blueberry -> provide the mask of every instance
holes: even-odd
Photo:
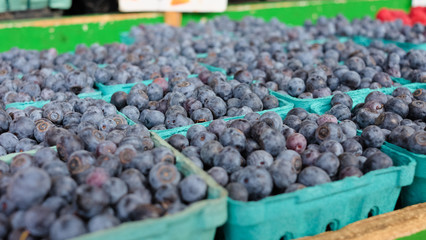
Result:
[[[225,146],[218,154],[214,155],[213,160],[213,165],[216,166],[222,167],[224,169],[230,174],[238,170],[241,166],[244,160],[238,150],[232,147],[228,146]]]
[[[208,173],[218,184],[222,186],[226,186],[228,183],[229,179],[228,174],[225,169],[224,169],[220,167],[212,167],[208,172]]]
[[[421,132],[416,132],[409,137],[407,145],[409,150],[415,153],[424,154],[426,153],[426,132],[424,131],[419,131]]]
[[[60,107],[61,106],[52,106],[43,110],[43,118],[45,118],[51,121],[52,123],[57,124],[61,124],[64,117],[64,113]]]
[[[197,175],[191,175],[186,177],[178,184],[179,191],[183,201],[188,203],[192,203],[198,201],[199,201],[205,198],[207,194],[207,185],[203,179]]]
[[[343,74],[340,80],[340,83],[349,87],[353,89],[357,89],[359,86],[361,82],[361,78],[357,72],[355,71],[347,71],[347,72]]]
[[[90,220],[88,223],[88,228],[89,232],[94,232],[103,230],[107,229],[112,228],[119,225],[120,223],[119,219],[110,214],[100,214],[90,219]]]
[[[4,110],[0,110],[0,132],[2,133],[8,130],[9,129],[9,125],[12,120],[12,119]]]
[[[229,183],[226,187],[227,190],[230,198],[234,200],[239,201],[247,202],[249,197],[249,194],[247,190],[244,185],[238,182],[231,182],[233,183]]]
[[[188,129],[186,133],[186,136],[188,140],[192,140],[193,136],[197,135],[195,134],[199,132],[207,131],[206,127],[203,127],[205,126],[194,124],[196,125],[193,125],[189,128]]]
[[[231,98],[227,100],[227,107],[230,108],[234,107],[239,108],[241,107],[241,100],[237,98]]]
[[[210,110],[215,118],[218,118],[224,116],[226,113],[226,103],[219,97],[215,97],[217,96],[213,97],[210,97],[205,100],[204,105],[204,106]],[[243,102],[241,103],[245,106],[247,105]],[[259,100],[261,103],[260,99]]]
[[[331,106],[334,106],[338,104],[342,104],[349,108],[350,109],[352,109],[353,103],[353,101],[351,97],[345,93],[336,93],[332,98],[330,104],[331,102]]]
[[[372,80],[375,82],[379,83],[382,87],[391,87],[393,83],[390,77],[387,73],[383,72],[379,72],[375,74]]]
[[[316,129],[315,136],[317,140],[317,141],[321,143],[322,141],[329,140],[334,140],[338,142],[342,141],[344,136],[343,132],[341,128],[337,123],[328,122],[321,125]]]
[[[157,101],[163,98],[163,88],[159,85],[155,83],[152,83],[148,85],[147,91],[146,91],[150,101]]]
[[[231,146],[235,148],[240,151],[244,150],[246,141],[246,138],[243,132],[238,129],[234,128],[226,128],[222,133],[219,138],[220,143],[225,146]]]
[[[375,123],[375,119],[376,119],[379,117],[380,113],[374,112],[366,108],[361,108],[356,114],[354,118],[354,121],[360,126],[358,127],[364,128]]]
[[[150,170],[149,175],[149,182],[151,186],[155,189],[159,189],[158,188],[167,184],[171,184],[176,186],[179,182],[181,178],[181,176],[179,172],[175,166],[169,163],[165,162],[161,162],[159,163],[158,163]]]
[[[302,79],[296,77],[291,79],[284,90],[290,95],[294,97],[297,97],[304,92],[306,88],[305,83]]]
[[[121,109],[125,107],[127,104],[127,93],[126,93],[122,91],[117,91],[111,96],[111,100],[110,101],[117,109]]]
[[[284,189],[296,181],[298,171],[296,170],[291,162],[283,159],[277,159],[277,160],[273,162],[269,169],[269,171],[273,180],[275,186],[280,189]]]
[[[287,116],[283,121],[284,124],[293,129],[296,131],[298,131],[300,128],[302,120],[298,117],[294,115],[287,115]]]
[[[155,195],[154,198],[157,203],[161,204],[162,207],[166,209],[170,207],[173,204],[179,201],[180,201],[178,190],[176,186],[169,184],[161,187],[155,191]]]
[[[106,140],[106,141],[101,142],[97,147],[96,152],[96,156],[98,156],[108,154],[113,154],[115,153],[117,149],[117,145],[114,142]]]
[[[50,195],[53,196],[57,196],[62,198],[69,202],[71,202],[73,198],[75,191],[77,187],[77,183],[71,178],[67,176],[59,176],[52,178],[52,186],[50,190]]]
[[[245,186],[249,194],[249,200],[255,200],[253,201],[259,200],[265,197],[269,196],[272,191],[273,185],[273,181],[271,176],[268,171],[264,168],[252,166],[248,166],[242,169],[237,178],[237,182]]]
[[[251,125],[250,122],[244,119],[234,119],[236,120],[229,121],[229,126],[230,128],[234,128],[239,130],[244,133],[245,136],[249,136],[250,132]]]
[[[146,219],[154,218],[158,218],[163,214],[163,210],[160,208],[154,205],[148,204],[143,204],[136,206],[136,207],[129,215],[131,221],[138,221]]]
[[[335,116],[339,121],[346,120],[351,118],[351,110],[346,106],[342,104],[335,104],[332,108],[325,113],[325,114],[329,114]]]
[[[339,179],[343,179],[347,177],[352,177],[354,176],[359,177],[363,176],[363,175],[362,171],[358,168],[354,166],[350,166],[343,168],[339,173]]]
[[[148,204],[141,196],[135,193],[131,194],[128,194],[122,197],[116,205],[116,209],[118,218],[123,221],[127,221],[131,220],[131,215],[139,205]]]
[[[164,123],[166,119],[165,115],[162,112],[155,110],[144,109],[140,114],[138,121],[144,125],[148,128],[151,128],[159,125]]]
[[[86,179],[85,178],[92,168],[95,162],[95,159],[91,153],[84,150],[80,150],[75,152],[70,155],[68,160],[67,161],[67,166],[70,173],[72,175],[79,181],[83,181]]]
[[[219,137],[227,127],[227,123],[223,120],[221,119],[217,119],[212,121],[207,128],[208,131],[215,134],[215,135]]]
[[[16,172],[25,168],[31,167],[33,164],[33,158],[31,155],[23,153],[24,154],[20,154],[13,157],[11,162],[10,165],[10,172],[13,174],[17,173]]]
[[[299,154],[303,152],[306,148],[307,142],[306,138],[301,134],[299,133],[294,133],[287,137],[286,144],[287,149],[293,150],[299,153]]]
[[[46,207],[40,206],[35,206],[30,209],[25,213],[24,220],[26,229],[30,232],[31,235],[35,236],[44,237],[48,235],[50,226],[54,223],[56,219],[55,212],[54,212],[50,209]]]
[[[7,189],[7,197],[15,202],[16,206],[20,209],[26,209],[33,205],[42,201],[47,194],[51,186],[51,181],[47,173],[40,169],[33,167],[28,167],[18,172],[13,176],[12,180]]]
[[[346,152],[352,153],[358,156],[362,154],[363,153],[363,149],[361,144],[356,140],[354,138],[351,138],[346,140],[342,143],[342,145],[345,153]]]
[[[194,157],[199,158],[200,156],[200,148],[192,146],[189,146],[187,147],[181,151],[183,155],[184,155],[191,158],[192,157]]]
[[[324,124],[329,122],[333,123],[337,123],[338,121],[336,117],[332,115],[328,114],[322,114],[324,115],[320,115],[316,121],[319,127],[320,126]]]
[[[281,151],[285,149],[285,143],[286,145],[285,137],[278,131],[272,129],[268,129],[270,130],[263,131],[259,137],[259,144],[262,148],[273,156],[277,156]]]
[[[261,100],[256,94],[252,93],[247,93],[241,98],[241,102],[242,106],[246,106],[249,107],[255,112],[263,110],[263,104]]]
[[[401,99],[396,97],[387,101],[387,102],[385,105],[385,109],[386,111],[395,113],[404,118],[408,115],[409,111],[409,106]]]
[[[217,139],[216,135],[210,132],[204,131],[200,132],[199,132],[192,137],[190,143],[191,146],[200,147],[212,140],[216,140]]]
[[[393,162],[391,158],[387,155],[382,152],[379,151],[379,152],[373,154],[369,157],[368,157],[366,161],[363,165],[363,172],[366,173],[376,170],[386,168],[393,166]]]
[[[52,240],[63,240],[79,236],[85,234],[87,231],[84,223],[81,219],[76,216],[72,215],[64,215],[60,217],[52,224],[52,225],[49,232],[49,235]]]
[[[181,151],[186,147],[189,146],[189,142],[187,138],[184,135],[180,134],[174,134],[168,139],[167,140],[168,143],[178,150]]]
[[[298,183],[294,183],[290,185],[288,185],[290,186],[286,188],[285,193],[289,193],[294,192],[301,189],[305,188],[306,186],[302,184]]]
[[[416,89],[413,93],[412,96],[418,100],[420,100],[425,102],[426,100],[426,91],[424,89],[418,88],[420,89]]]
[[[385,129],[391,130],[395,128],[400,125],[401,120],[402,122],[402,117],[395,113],[389,112],[383,112],[385,113],[381,113],[377,119],[375,121],[375,125],[379,126],[380,128]]]
[[[388,100],[386,95],[382,92],[377,91],[373,91],[367,95],[365,99],[365,103],[370,102],[368,101],[373,101],[378,102],[385,105]]]
[[[202,146],[200,152],[199,156],[203,162],[203,165],[210,166],[212,167],[215,156],[220,153],[223,149],[223,145],[217,141],[213,140],[210,141]]]
[[[10,124],[9,131],[14,134],[20,139],[25,138],[32,138],[34,134],[35,125],[33,121],[27,117],[20,117],[18,118],[13,120]]]
[[[263,150],[258,150],[251,152],[247,157],[247,164],[248,166],[252,165],[255,166],[269,168],[273,162],[274,159],[273,159],[272,155],[267,152]]]
[[[361,139],[364,145],[368,147],[371,147],[380,148],[383,144],[385,140],[385,137],[383,133],[379,127],[372,125],[374,126],[369,126],[363,130],[362,134],[361,135]]]
[[[138,171],[138,170],[133,168],[129,168],[122,172],[119,177],[122,180],[126,183],[129,191],[132,192],[136,191],[136,190],[145,187],[142,185],[146,183],[146,180],[143,174]]]
[[[22,138],[15,147],[15,152],[25,152],[36,148],[37,142],[35,140],[27,138]]]
[[[301,153],[301,157],[303,166],[308,166],[313,165],[314,161],[319,157],[320,153],[318,150],[314,149],[307,149]]]
[[[211,111],[209,109],[205,108],[201,108],[192,112],[191,116],[190,114],[192,120],[196,123],[211,121],[213,120],[213,115]]]
[[[253,78],[252,74],[248,71],[244,70],[245,71],[239,71],[234,74],[234,79],[242,83],[251,84],[253,80]]]
[[[330,152],[338,156],[344,152],[344,149],[342,145],[338,142],[334,140],[324,140],[320,145],[320,152]]]
[[[337,174],[340,164],[339,160],[336,155],[330,152],[323,152],[325,153],[321,153],[319,157],[314,161],[313,165],[322,169],[327,172],[327,174],[331,177],[335,176]]]
[[[147,108],[148,106],[149,98],[147,94],[141,89],[137,90],[131,90],[127,96],[126,100],[127,104],[127,105],[131,105],[136,107],[141,111]]]
[[[93,128],[87,127],[89,128],[84,128],[78,135],[83,142],[86,149],[92,152],[96,151],[98,144],[105,140],[106,140],[106,135],[105,133]]]
[[[128,188],[126,184],[122,179],[113,177],[111,178],[110,178],[102,185],[102,189],[108,194],[109,198],[109,202],[112,204],[116,204],[121,198],[122,197],[128,193]]]
[[[267,95],[262,99],[263,109],[271,109],[279,107],[279,102],[277,97],[271,95]]]
[[[347,152],[346,152],[342,154],[341,153],[338,157],[340,162],[340,169],[342,169],[349,166],[354,166],[359,168],[361,164],[359,160],[355,154]]]
[[[419,119],[425,121],[426,119],[426,102],[420,100],[416,100],[409,104],[409,118],[415,120]]]
[[[0,134],[0,145],[5,149],[7,153],[13,153],[15,150],[17,143],[18,145],[19,140],[16,136],[11,133],[8,132]]]
[[[69,157],[73,152],[84,149],[84,145],[82,140],[76,135],[70,134],[66,135],[64,135],[59,138],[59,140],[56,145],[59,156],[63,161],[67,161]]]
[[[313,166],[308,166],[301,171],[298,177],[298,178],[297,182],[302,184],[306,186],[313,186],[329,182],[331,182],[331,180],[329,176],[325,171],[320,168]]]
[[[269,111],[264,113],[260,116],[259,120],[266,123],[272,128],[276,130],[281,131],[282,129],[282,119],[278,113],[271,111]]]
[[[290,163],[293,169],[296,173],[299,173],[302,168],[302,160],[300,155],[296,152],[292,150],[285,150],[281,152],[280,153],[277,157],[276,160],[282,160],[286,161]]]
[[[164,147],[157,147],[151,150],[154,158],[154,163],[165,162],[174,164],[175,162],[175,156],[172,151],[168,148]]]

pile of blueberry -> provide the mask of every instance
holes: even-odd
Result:
[[[425,89],[417,89],[412,93],[408,88],[402,87],[397,87],[390,96],[378,91],[374,91],[367,95],[363,103],[357,104],[352,110],[353,101],[349,96],[343,93],[334,95],[331,101],[332,108],[327,113],[333,115],[339,120],[347,121],[349,118],[357,124],[358,128],[363,130],[362,135],[371,137],[374,142],[382,142],[386,140],[391,143],[407,149],[415,153],[426,154],[426,93]]]
[[[302,42],[291,42],[284,48],[281,44],[260,42],[259,45],[249,46],[243,46],[239,43],[235,43],[223,48],[221,53],[209,56],[201,60],[208,64],[226,69],[228,74],[238,80],[253,81],[266,84],[269,89],[298,98],[317,98],[332,95],[336,90],[345,92],[363,88],[374,89],[396,85],[390,77],[402,77],[414,82],[424,82],[426,78],[426,50],[413,50],[406,52],[398,47],[375,42],[369,48],[356,44],[350,40],[343,43],[336,40],[328,40],[325,44],[309,44]]]
[[[401,42],[408,42],[418,44],[425,43],[426,29],[423,24],[417,23],[412,26],[404,25],[401,19],[395,21],[381,22],[380,20],[372,19],[368,16],[361,19],[353,19],[350,23],[343,15],[339,15],[334,18],[330,18],[328,19],[323,16],[318,18],[316,24],[312,24],[310,20],[305,21],[304,28],[308,34],[317,38],[336,35],[341,36],[363,36],[375,39],[386,39]]]
[[[172,135],[168,140],[170,144],[192,160],[195,164],[204,169],[221,185],[227,188],[232,199],[242,201],[256,201],[271,195],[291,192],[307,187],[342,179],[351,176],[361,176],[368,172],[393,166],[393,160],[379,149],[385,140],[377,141],[373,135],[367,134],[356,136],[356,124],[349,120],[338,122],[334,116],[312,114],[301,108],[294,108],[287,115],[284,120],[276,112],[267,112],[262,115],[255,113],[249,113],[244,118],[230,121],[215,120],[207,127],[199,125],[194,125],[189,128],[185,136],[181,134]]]
[[[111,44],[103,46],[94,43],[90,48],[84,45],[78,45],[74,54],[69,53],[59,54],[53,49],[42,51],[31,51],[14,48],[9,51],[0,54],[0,98],[6,104],[17,102],[22,102],[48,100],[61,100],[72,94],[89,93],[94,91],[95,83],[110,85],[139,82],[160,77],[174,78],[184,74],[197,74],[207,70],[197,63],[195,57],[187,57],[178,49],[168,48],[155,49],[149,45],[139,44],[128,46],[121,44]]]
[[[202,72],[198,78],[189,78],[185,75],[172,78],[167,81],[163,78],[157,78],[152,83],[147,86],[143,84],[137,84],[133,86],[128,94],[122,91],[118,91],[111,96],[111,103],[124,114],[132,120],[140,123],[152,130],[161,130],[174,128],[221,118],[239,116],[252,112],[256,112],[279,107],[279,103],[278,99],[270,94],[266,86],[262,84],[251,84],[251,82],[233,80],[227,81],[226,76],[219,72]]]
[[[47,147],[40,148],[33,156],[23,153],[14,157],[9,165],[0,160],[0,239],[6,239],[35,239],[44,239],[61,240],[114,227],[124,222],[158,218],[181,211],[191,204],[206,198],[208,186],[202,178],[194,174],[185,177],[175,166],[175,156],[171,150],[165,147],[155,146],[147,129],[139,125],[132,126],[121,124],[112,130],[114,137],[109,138],[102,132],[91,127],[83,128],[81,136],[62,128],[55,136],[57,151]]]
[[[60,136],[64,132],[71,132],[79,135],[87,144],[96,146],[101,140],[91,142],[93,139],[104,139],[115,138],[115,128],[124,126],[128,124],[126,119],[122,115],[118,114],[115,106],[100,99],[97,100],[89,98],[81,99],[72,94],[71,98],[63,101],[52,101],[39,108],[31,106],[22,110],[10,107],[6,110],[0,110],[0,155],[5,155],[11,153],[27,151],[55,145]]]

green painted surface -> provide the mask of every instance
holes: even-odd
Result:
[[[399,240],[417,240],[426,239],[426,230],[425,230],[423,231],[422,231],[412,235],[400,238],[397,239]]]
[[[13,47],[17,47],[25,49],[31,49],[40,50],[54,47],[61,53],[74,50],[75,46],[81,43],[90,44],[97,43],[104,44],[108,43],[119,42],[120,38],[119,34],[122,32],[127,31],[133,26],[143,23],[145,24],[160,23],[164,21],[164,18],[162,17],[153,18],[135,19],[111,22],[103,23],[96,23],[78,24],[57,26],[45,27],[30,27],[12,28],[0,29],[0,39],[2,39],[0,45],[0,52],[6,51]]]
[[[397,9],[408,11],[411,5],[411,0],[400,0],[396,1],[392,0],[331,0],[314,1],[310,1],[291,1],[272,3],[260,3],[242,6],[233,6],[229,8],[237,11],[228,11],[223,13],[232,19],[239,20],[248,15],[251,15],[269,20],[274,17],[288,24],[295,25],[303,24],[305,19],[311,19],[315,21],[319,16],[323,15],[327,17],[333,17],[340,13],[344,14],[348,19],[359,18],[367,15],[374,18],[378,10],[383,7]],[[189,20],[197,21],[201,19],[207,19],[215,17],[218,14],[212,13],[208,14],[196,13],[192,13],[183,15],[183,24],[186,24]]]
[[[158,17],[152,18],[138,18],[129,20],[115,21],[105,23],[96,23],[50,26],[48,27],[33,27],[29,26],[21,27],[14,27],[14,23],[21,23],[24,21],[7,22],[11,27],[0,29],[0,52],[6,51],[13,47],[18,47],[26,49],[34,49],[38,50],[47,49],[51,47],[57,48],[60,53],[73,50],[77,44],[82,43],[88,44],[97,43],[103,44],[108,43],[119,42],[121,32],[128,31],[131,27],[142,23],[147,24],[164,22],[163,14]],[[225,13],[184,13],[182,21],[185,25],[189,20],[198,21],[211,18],[223,14],[237,20],[249,15],[263,18],[268,20],[275,16],[282,21],[293,25],[302,24],[305,19],[311,19],[315,20],[318,16],[323,15],[330,17],[334,16],[340,12],[350,19],[367,15],[374,17],[375,13],[382,7],[395,8],[406,10],[410,8],[411,0],[405,0],[315,0],[308,1],[288,1],[271,3],[243,4],[230,6]]]

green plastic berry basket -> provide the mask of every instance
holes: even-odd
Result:
[[[185,126],[171,129],[163,130],[151,130],[151,131],[156,133],[165,139],[176,133],[186,133],[186,132],[193,124]],[[287,112],[293,108],[294,106],[293,104],[288,102],[281,99],[278,99],[279,103],[279,107],[258,112],[260,114],[262,114],[266,112],[273,111],[278,113],[282,113]],[[237,117],[232,117],[224,118],[225,121],[227,121],[235,119],[241,119],[245,117],[243,116],[235,116]],[[198,125],[208,126],[209,125],[211,121],[200,123],[195,123]]]
[[[367,46],[369,46],[370,45],[372,41],[377,40],[381,41],[385,44],[394,44],[399,47],[406,51],[409,51],[413,49],[426,50],[426,43],[418,44],[411,43],[405,42],[400,42],[391,40],[383,39],[374,39],[362,36],[355,36],[351,39],[356,43],[360,45]]]
[[[224,224],[227,218],[227,201],[226,203],[227,192],[220,186],[206,173],[194,165],[191,161],[175,150],[173,150],[176,157],[176,166],[181,173],[186,176],[193,174],[197,174],[204,179],[208,186],[208,190],[207,199],[192,204],[184,210],[176,214],[165,216],[160,218],[141,221],[124,223],[116,227],[109,229],[84,235],[72,239],[77,240],[118,240],[137,240],[141,239],[148,240],[166,240],[170,239],[179,240],[213,240],[218,227]],[[153,132],[151,136],[156,146],[166,146],[170,148],[170,145]],[[9,155],[1,158],[0,159],[10,163],[13,157]],[[25,153],[34,154],[36,150]]]
[[[106,85],[101,83],[95,83],[96,88],[105,96],[106,95],[111,95],[116,92],[121,91],[128,93],[130,92],[131,88],[135,85],[139,83],[144,83],[142,84],[148,85],[152,83],[153,82],[152,78],[151,80],[145,80],[140,82],[123,84],[110,85]],[[199,75],[194,74],[193,75],[189,75],[188,78],[196,77]],[[168,80],[167,77],[166,80]]]
[[[127,93],[128,93],[133,86],[139,83],[143,83],[143,84],[147,85],[151,84],[153,81],[152,79],[150,80],[146,80],[136,83],[119,84],[113,85],[107,85],[100,83],[95,83],[96,88],[104,95],[110,95],[118,91],[123,91]],[[198,63],[201,65],[207,68],[207,70],[211,71],[212,72],[220,72],[226,75],[226,70],[224,69],[215,67],[207,64],[202,63]],[[198,77],[198,75],[196,74],[192,74],[187,77],[189,78]],[[233,78],[228,77],[228,80],[231,80]]]
[[[321,98],[307,99],[302,99],[283,94],[278,92],[274,92],[273,95],[280,99],[282,99],[292,103],[297,107],[303,108],[308,111],[311,111],[311,106],[319,104],[321,105],[327,103],[331,102],[330,101],[333,96],[329,96]],[[357,89],[359,90],[355,90],[347,92],[346,93],[352,97],[354,97],[360,94],[366,92],[368,92],[372,89]],[[409,80],[401,78],[397,78],[391,77],[392,81],[396,83],[398,83],[405,86],[409,84],[413,84]],[[387,88],[383,88],[381,89],[385,89]]]
[[[413,153],[408,150],[387,142],[384,144],[391,149],[404,154],[411,157],[417,161],[417,166],[414,178],[413,184],[407,186],[402,189],[401,198],[401,206],[408,206],[420,203],[426,202],[426,155]],[[376,91],[380,91],[388,95],[392,93],[396,87],[386,88],[365,91],[356,95],[351,96],[353,100],[353,106],[357,105],[356,104],[364,102],[365,97],[371,92]],[[312,105],[311,109],[312,113],[323,114],[331,108],[330,100],[325,103],[317,103]],[[426,83],[413,83],[405,86],[412,91],[421,88],[426,90]]]
[[[11,107],[23,110],[24,109],[30,106],[41,107],[46,104],[50,102],[51,101],[31,101],[29,102],[18,102],[7,104],[5,107],[6,109]],[[102,95],[103,94],[99,91],[96,91],[88,93],[83,93],[78,95],[79,98],[89,98],[87,97],[94,98],[100,98]]]
[[[416,163],[412,158],[387,146],[383,146],[381,150],[392,158],[394,166],[389,168],[373,171],[361,177],[351,177],[338,181],[306,188],[295,192],[268,197],[259,201],[249,202],[239,202],[228,198],[228,220],[219,232],[224,238],[230,240],[291,239],[318,234],[330,229],[337,230],[351,223],[376,215],[393,211],[402,187],[412,184]],[[187,131],[172,129],[169,133],[160,135],[164,140],[172,135],[177,133],[185,135]],[[284,119],[288,110],[277,113]]]

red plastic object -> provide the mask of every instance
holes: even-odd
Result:
[[[401,10],[395,10],[383,8],[379,10],[376,17],[380,20],[385,22],[386,21],[394,21],[397,19],[401,19],[405,25],[409,25],[411,26],[416,23],[420,23],[426,25],[426,7],[413,7],[415,8],[411,8],[410,13],[408,14]]]

